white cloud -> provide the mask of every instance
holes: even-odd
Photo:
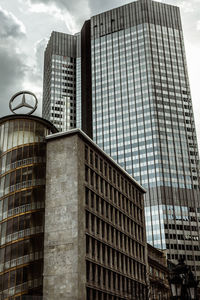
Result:
[[[35,63],[31,66],[29,68],[26,75],[26,78],[24,78],[24,89],[32,91],[37,96],[38,100],[38,109],[36,112],[37,116],[42,114],[42,95],[43,71],[44,51],[47,44],[47,39],[45,38],[40,40],[39,40],[35,43],[34,48],[34,61]]]
[[[197,21],[197,26],[196,27],[199,32],[200,30],[200,20]]]
[[[30,12],[35,13],[41,13],[48,14],[52,16],[61,22],[64,22],[66,26],[68,32],[73,34],[79,31],[80,31],[84,21],[87,19],[90,14],[90,12],[87,0],[71,1],[71,2],[61,0],[55,1],[57,0],[25,0],[28,5]]]
[[[193,3],[191,2],[193,1],[187,2],[189,1],[184,1],[180,2],[180,8],[186,13],[190,13],[194,12],[195,8]]]
[[[47,5],[43,3],[31,4],[29,2],[29,6],[30,12],[37,13],[43,13],[48,14],[56,18],[60,21],[64,22],[66,26],[68,32],[76,32],[81,28],[77,28],[76,23],[73,17],[74,16],[71,16],[69,12],[65,10],[65,11],[62,10],[54,4],[53,3],[48,5]]]
[[[25,36],[26,32],[26,30],[24,24],[13,15],[12,13],[5,10],[0,6],[0,18],[1,22],[0,31],[0,37],[4,39],[5,38],[13,38]]]

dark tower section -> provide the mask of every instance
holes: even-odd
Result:
[[[81,57],[82,61],[81,68],[81,79],[82,85],[81,89],[82,97],[82,129],[88,136],[92,138],[93,137],[92,130],[92,88],[91,83],[92,85],[91,72],[91,39],[90,20],[85,22],[81,31],[81,46],[82,44],[81,53]]]

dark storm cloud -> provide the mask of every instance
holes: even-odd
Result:
[[[26,67],[23,63],[20,56],[16,56],[16,54],[11,51],[9,52],[5,49],[0,48],[0,92],[1,90],[0,97],[0,115],[3,116],[9,113],[8,104],[8,102],[10,98],[14,93],[18,91],[21,86],[22,85],[26,69]]]
[[[23,25],[10,13],[4,10],[0,6],[0,38],[1,42],[0,47],[0,105],[0,116],[4,116],[4,115],[9,113],[8,102],[11,96],[19,90],[22,86],[25,74],[27,68],[23,61],[24,57],[17,49],[19,46],[21,41],[21,37],[25,36],[25,31]]]

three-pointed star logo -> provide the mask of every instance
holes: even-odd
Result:
[[[24,92],[23,94],[21,103],[14,108],[13,107],[13,111],[14,111],[20,108],[25,107],[32,109],[34,109],[34,107],[30,105],[26,102],[25,96]]]
[[[28,91],[23,91],[16,93],[11,99],[9,103],[10,110],[15,114],[16,114],[16,111],[21,109],[22,108],[27,108],[29,112],[26,112],[26,114],[32,114],[37,108],[38,101],[36,97],[32,92]],[[25,94],[31,96],[34,100],[35,104],[33,105],[31,105],[27,102]],[[20,103],[18,102],[19,103],[15,106],[13,105],[13,101],[21,95],[22,95],[22,97]]]

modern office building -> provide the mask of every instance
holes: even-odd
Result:
[[[81,39],[78,70],[79,74],[78,84],[79,96],[77,100],[77,123],[102,149],[122,166],[130,174],[144,186],[148,191],[145,197],[147,236],[148,242],[154,246],[163,249],[167,248],[169,258],[176,264],[181,255],[198,275],[200,280],[200,236],[199,232],[200,208],[199,177],[199,159],[186,61],[181,21],[179,8],[174,6],[149,0],[140,0],[97,15],[86,21],[80,33]],[[48,102],[49,96],[44,101]],[[46,112],[50,113],[49,107]]]
[[[43,94],[43,110],[42,114],[44,118],[52,122],[61,132],[76,127],[76,81],[77,80],[76,73],[76,67],[77,47],[78,47],[77,42],[78,36],[53,31],[45,51],[44,64]]]
[[[147,238],[148,242],[154,246],[163,249],[167,248],[169,258],[176,264],[181,255],[198,275],[200,280],[200,205],[199,182],[199,159],[186,60],[179,7],[148,0],[139,0],[112,10],[97,15],[86,21],[81,32],[82,36],[81,54],[82,68],[82,129],[109,155],[148,190],[145,199]]]
[[[47,137],[46,188],[45,214],[44,259],[44,299],[53,300],[57,299],[76,300],[121,300],[128,299],[147,300],[147,287],[146,283],[147,265],[147,248],[145,231],[144,208],[144,190],[139,184],[96,145],[89,137],[77,128],[64,133],[53,134]]]
[[[35,116],[19,115],[13,115],[0,118],[0,300],[13,300],[32,299],[39,300],[43,292],[43,259],[44,237],[44,213],[45,191],[45,178],[46,144],[44,138],[48,134],[57,132],[57,129],[47,121]],[[31,295],[39,297],[32,298]],[[27,294],[30,298],[25,298]]]

